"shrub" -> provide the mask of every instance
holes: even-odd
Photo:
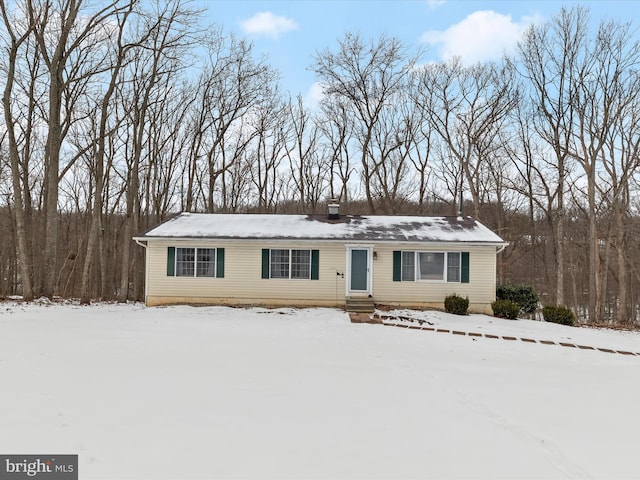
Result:
[[[503,300],[499,299],[491,303],[494,316],[502,318],[511,319],[516,319],[521,309],[519,305],[514,302],[510,300]]]
[[[515,285],[501,285],[496,288],[496,299],[501,300],[509,300],[520,307],[520,312],[527,314],[535,313],[538,307],[539,301],[539,296],[531,286],[514,284]]]
[[[575,315],[573,311],[566,307],[559,305],[545,305],[542,311],[544,320],[547,322],[558,323],[560,324],[573,326],[575,323]]]
[[[447,312],[459,315],[466,315],[468,310],[469,302],[468,298],[463,298],[455,294],[445,297],[444,303],[445,309]]]

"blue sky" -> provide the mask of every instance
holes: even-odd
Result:
[[[562,6],[582,5],[590,7],[592,19],[596,23],[603,18],[612,18],[619,21],[632,21],[636,28],[640,28],[640,0],[618,0],[566,1],[544,0],[533,1],[391,0],[366,1],[312,0],[263,1],[221,0],[198,0],[197,5],[207,8],[207,20],[222,26],[224,31],[248,38],[254,43],[256,52],[267,55],[270,63],[281,72],[283,88],[294,96],[299,93],[311,100],[317,91],[314,87],[316,78],[309,68],[315,52],[327,48],[335,50],[339,39],[347,32],[358,32],[365,38],[376,38],[383,33],[400,39],[408,45],[428,47],[424,61],[437,61],[458,54],[467,62],[500,58],[503,50],[512,49],[523,29],[533,22],[544,22],[559,12]]]

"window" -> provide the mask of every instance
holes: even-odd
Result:
[[[447,282],[460,282],[461,278],[460,272],[461,268],[460,256],[460,252],[448,252],[447,257]]]
[[[193,277],[195,273],[195,248],[176,248],[176,276],[180,276]]]
[[[297,249],[262,249],[262,278],[281,279],[304,279],[319,280],[319,250]]]
[[[309,279],[311,268],[311,250],[270,249],[270,278],[301,279]]]
[[[418,270],[417,279],[424,280],[444,280],[444,253],[422,252],[418,252]]]
[[[172,247],[168,247],[167,258],[167,276],[192,277],[224,277],[224,248]]]
[[[273,249],[269,252],[271,252],[270,270],[271,274],[271,278],[289,278],[289,256],[290,251],[283,249]]]
[[[291,278],[310,279],[311,254],[310,250],[291,250]]]
[[[393,266],[394,271],[393,276],[394,281],[439,281],[468,283],[468,253],[454,252],[435,252],[413,251],[394,251]],[[463,275],[464,265],[466,265],[466,270],[465,275]]]
[[[213,248],[197,248],[197,259],[196,276],[201,277],[215,277],[215,268],[216,250]]]
[[[415,252],[402,252],[402,261],[401,268],[402,266],[401,277],[402,281],[415,281]]]

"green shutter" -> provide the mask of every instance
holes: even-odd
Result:
[[[269,249],[262,249],[262,278],[264,279],[268,279],[269,277]]]
[[[319,250],[311,250],[311,280],[318,280],[319,278]]]
[[[167,252],[167,276],[175,276],[175,247],[168,247]]]
[[[469,267],[469,252],[462,252],[461,255],[461,283],[469,283],[469,274],[470,276]]]
[[[216,277],[219,278],[224,278],[224,267],[225,253],[225,249],[223,248],[217,248],[216,251]]]
[[[393,251],[393,281],[401,281],[402,267],[402,251]]]

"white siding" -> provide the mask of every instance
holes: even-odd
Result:
[[[289,242],[262,240],[154,240],[148,242],[147,257],[146,301],[148,305],[183,303],[291,305],[314,305],[343,306],[345,302],[345,285],[347,262],[347,242]],[[453,293],[469,298],[471,311],[490,312],[490,304],[495,298],[496,246],[432,246],[377,243],[373,249],[378,259],[372,260],[372,295],[376,303],[389,305],[443,308],[444,297]],[[470,283],[430,282],[426,281],[406,282],[393,282],[393,250],[430,251],[469,251]],[[319,250],[319,280],[283,279],[262,279],[262,248],[298,248]],[[178,247],[225,248],[225,278],[191,278],[167,276],[167,250],[169,246]]]
[[[336,273],[344,271],[344,246],[336,244],[330,245],[313,245],[306,243],[234,240],[218,241],[193,240],[189,241],[166,241],[150,241],[147,250],[149,261],[146,296],[148,304],[187,303],[257,304],[336,305],[344,305],[344,279]],[[225,269],[224,278],[192,278],[167,276],[167,250],[169,246],[180,247],[225,248]],[[319,279],[262,279],[262,248],[284,248],[315,249],[319,250]]]
[[[408,246],[394,245],[377,245],[374,250],[377,254],[377,260],[373,262],[374,288],[374,298],[377,303],[396,305],[402,305],[429,306],[443,309],[444,299],[447,295],[454,294],[469,298],[471,311],[484,312],[490,312],[490,303],[495,299],[496,277],[496,246],[442,246],[438,247]],[[393,281],[393,250],[418,251],[469,252],[469,283],[434,281]]]

